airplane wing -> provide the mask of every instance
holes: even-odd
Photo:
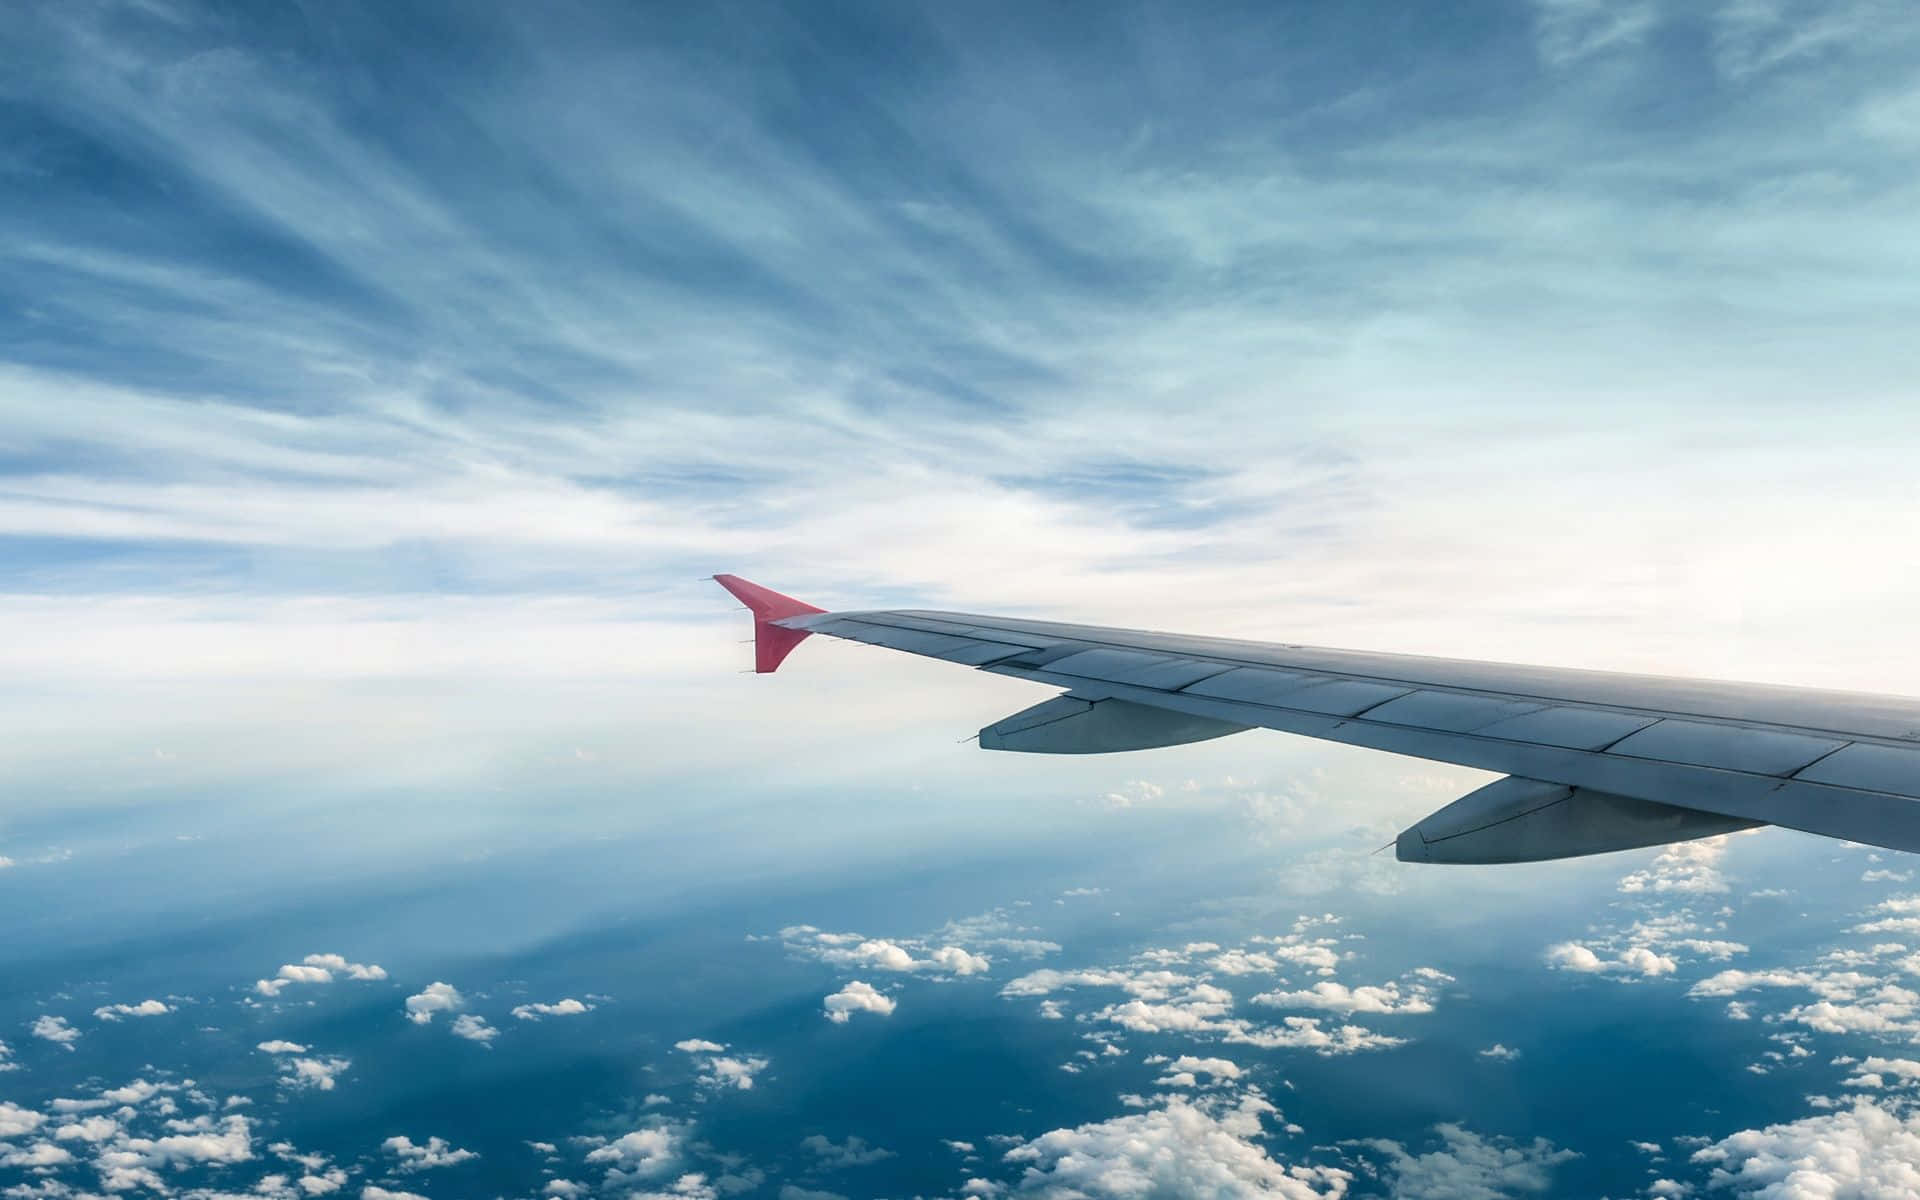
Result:
[[[1465,863],[1536,861],[1654,845],[1769,824],[1905,851],[1920,851],[1920,699],[1332,649],[923,610],[827,612],[727,574],[713,577],[755,613],[756,671],[771,672],[807,635],[822,634],[922,655],[1065,689],[1060,694],[981,729],[978,743],[985,749],[1048,753],[1094,753],[1166,747],[1263,727],[1496,772],[1506,776],[1429,815],[1398,836],[1396,852],[1401,861]]]

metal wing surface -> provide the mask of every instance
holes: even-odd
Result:
[[[771,671],[806,635],[821,634],[923,655],[1060,688],[1065,692],[981,730],[983,748],[1044,753],[1090,753],[1152,748],[1265,728],[1502,773],[1506,777],[1430,815],[1399,836],[1398,857],[1419,862],[1528,862],[1649,845],[1769,824],[1906,851],[1920,850],[1920,699],[1320,648],[917,609],[827,613],[731,576],[714,577],[755,611],[759,671]]]

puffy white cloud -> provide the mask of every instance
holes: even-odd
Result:
[[[1748,990],[1773,987],[1810,987],[1816,977],[1806,972],[1782,970],[1767,970],[1753,971],[1730,969],[1700,980],[1690,987],[1687,994],[1694,997],[1722,997],[1735,995]]]
[[[173,1011],[168,1005],[156,999],[148,999],[135,1004],[127,1004],[123,1003],[103,1006],[96,1008],[94,1014],[96,1018],[107,1021],[115,1021],[125,1017],[145,1017],[165,1014]]]
[[[34,1037],[57,1044],[70,1051],[81,1035],[79,1031],[73,1028],[64,1017],[52,1015],[42,1015],[31,1022],[30,1031]]]
[[[92,1143],[105,1142],[120,1133],[121,1125],[117,1120],[106,1116],[90,1116],[58,1126],[53,1134],[57,1141],[77,1140]]]
[[[1498,1042],[1478,1052],[1480,1057],[1503,1061],[1513,1061],[1519,1059],[1522,1055],[1521,1051]]]
[[[960,976],[964,976],[983,973],[990,969],[991,961],[987,956],[971,953],[959,947],[948,945],[935,950],[930,956],[930,961],[935,968]]]
[[[132,1105],[141,1104],[164,1091],[169,1090],[175,1085],[158,1084],[138,1078],[118,1088],[104,1090],[100,1094],[100,1098],[109,1104]]]
[[[332,982],[337,973],[354,980],[383,980],[389,977],[385,969],[377,965],[351,962],[339,954],[308,954],[300,963],[283,964],[273,978],[257,980],[254,990],[261,995],[276,996],[291,984],[326,984]]]
[[[707,1040],[694,1038],[681,1040],[675,1043],[675,1048],[685,1053],[716,1053],[726,1050],[726,1045]]]
[[[1132,978],[1126,972],[1107,970],[1072,970],[1040,969],[1018,977],[1004,984],[999,994],[1010,997],[1031,996],[1044,996],[1056,991],[1079,986],[1100,987],[1120,987],[1128,984]]]
[[[1181,1055],[1167,1064],[1164,1074],[1156,1081],[1159,1086],[1180,1087],[1196,1087],[1198,1075],[1208,1075],[1212,1083],[1218,1084],[1239,1080],[1243,1074],[1242,1067],[1230,1060],[1214,1057],[1199,1057],[1191,1055]]]
[[[1902,1085],[1920,1082],[1920,1062],[1912,1059],[1868,1056],[1858,1064],[1854,1075],[1845,1081],[1848,1086],[1881,1088],[1894,1085],[1888,1083],[1888,1076]]]
[[[489,1043],[498,1036],[499,1030],[493,1027],[481,1016],[463,1013],[454,1018],[449,1030],[454,1036],[483,1044]]]
[[[398,1159],[395,1169],[404,1173],[447,1167],[478,1158],[478,1154],[470,1150],[457,1148],[438,1136],[430,1136],[425,1144],[414,1143],[406,1134],[388,1137],[382,1144],[382,1149]]]
[[[1332,1028],[1323,1028],[1317,1018],[1285,1017],[1280,1027],[1262,1027],[1243,1022],[1229,1023],[1223,1035],[1224,1041],[1264,1048],[1305,1048],[1324,1057],[1392,1048],[1406,1044],[1406,1038],[1390,1036],[1350,1024]]]
[[[19,1064],[12,1061],[13,1053],[12,1049],[4,1040],[0,1040],[0,1073],[21,1069]]]
[[[1646,869],[1629,874],[1619,882],[1619,890],[1625,893],[1668,893],[1701,894],[1726,892],[1728,887],[1720,868],[1727,842],[1727,834],[1709,838],[1672,844],[1663,849]]]
[[[1276,1196],[1285,1200],[1321,1200],[1344,1195],[1351,1176],[1344,1169],[1287,1165],[1272,1158],[1256,1140],[1262,1133],[1261,1118],[1274,1109],[1254,1093],[1234,1103],[1202,1103],[1176,1097],[1151,1110],[1043,1134],[1004,1153],[1005,1161],[1023,1169],[1012,1189],[1014,1195],[1049,1197],[1169,1197],[1206,1196],[1221,1200]],[[990,1189],[975,1189],[974,1196],[994,1195]]]
[[[346,975],[351,980],[372,981],[384,980],[389,977],[384,968],[376,964],[364,964],[352,962],[337,954],[309,954],[303,960],[304,965]]]
[[[407,997],[404,1002],[404,1008],[409,1020],[417,1024],[429,1024],[437,1013],[458,1011],[464,1004],[464,998],[451,984],[435,981],[420,992]]]
[[[919,939],[897,940],[868,938],[852,933],[834,933],[803,925],[784,928],[780,934],[789,949],[830,964],[904,973],[913,972],[965,976],[985,973],[991,966],[990,958],[949,942],[927,951],[927,943]]]
[[[823,1011],[828,1020],[843,1024],[848,1022],[854,1013],[867,1012],[882,1016],[890,1015],[897,1007],[896,1001],[863,981],[854,980],[837,992],[826,996],[823,1001]]]
[[[58,1167],[75,1161],[70,1151],[51,1142],[39,1141],[22,1147],[0,1146],[0,1166],[20,1167],[24,1169]]]
[[[1549,1140],[1537,1138],[1529,1142],[1483,1137],[1456,1124],[1446,1123],[1434,1127],[1440,1145],[1434,1149],[1416,1156],[1400,1143],[1379,1138],[1358,1143],[1385,1156],[1386,1168],[1393,1178],[1392,1195],[1398,1200],[1495,1200],[1521,1192],[1544,1193],[1552,1187],[1552,1168],[1579,1156],[1576,1152],[1556,1148]]]
[[[243,1115],[234,1115],[217,1122],[205,1117],[172,1125],[180,1131],[158,1138],[125,1138],[96,1158],[96,1165],[133,1170],[144,1167],[201,1164],[230,1164],[253,1159],[250,1120]]]
[[[305,1045],[285,1040],[277,1039],[258,1043],[256,1048],[260,1051],[272,1054],[304,1053],[308,1049]]]
[[[725,1089],[750,1090],[754,1085],[756,1075],[769,1066],[769,1060],[763,1057],[715,1055],[704,1059],[700,1066],[702,1082],[716,1088]]]
[[[662,1124],[637,1129],[592,1150],[586,1156],[586,1162],[598,1164],[609,1164],[618,1169],[644,1178],[663,1174],[676,1163],[681,1152],[682,1132],[677,1126]]]
[[[1850,1107],[1762,1129],[1741,1131],[1694,1152],[1692,1162],[1712,1166],[1709,1187],[1775,1200],[1796,1200],[1832,1197],[1898,1197],[1920,1193],[1920,1112],[1893,1109],[1861,1098]]]
[[[1675,960],[1643,946],[1633,946],[1611,959],[1603,959],[1586,945],[1568,942],[1551,946],[1546,953],[1547,962],[1556,968],[1582,973],[1602,973],[1617,972],[1652,977],[1673,973],[1678,968]]]
[[[343,1056],[324,1057],[285,1057],[280,1060],[281,1079],[284,1084],[295,1089],[327,1091],[335,1090],[337,1078],[351,1066],[351,1061]]]
[[[895,1157],[892,1151],[871,1145],[859,1136],[850,1136],[842,1143],[835,1143],[823,1135],[815,1134],[801,1139],[801,1147],[817,1157],[823,1166],[845,1168],[866,1165]]]
[[[370,1184],[363,1186],[359,1200],[428,1200],[428,1198],[410,1191],[388,1189],[377,1185]]]
[[[1253,1002],[1279,1008],[1315,1008],[1344,1013],[1397,1014],[1429,1013],[1433,1011],[1429,991],[1416,986],[1403,993],[1398,984],[1366,985],[1350,988],[1334,981],[1320,981],[1305,991],[1269,992],[1253,996]]]
[[[546,1016],[568,1016],[584,1014],[594,1007],[572,998],[565,998],[557,1002],[523,1004],[515,1007],[510,1011],[513,1017],[523,1020],[536,1020]]]
[[[0,1138],[11,1138],[34,1132],[45,1122],[46,1117],[38,1112],[18,1105],[10,1101],[0,1101]]]

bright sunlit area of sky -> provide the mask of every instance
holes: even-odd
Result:
[[[824,607],[949,609],[1345,647],[1910,694],[1919,692],[1920,9],[1898,0],[1478,0],[1457,4],[229,4],[82,0],[15,5],[0,24],[0,1161],[0,1196],[998,1197],[1683,1196],[1716,1188],[1779,1197],[1920,1195],[1920,1052],[1920,908],[1904,858],[1772,829],[1673,849],[1512,868],[1413,869],[1373,850],[1490,775],[1263,732],[1134,756],[985,755],[962,739],[1049,694],[1029,683],[815,637],[773,678],[750,675],[749,619],[706,575],[732,571]]]

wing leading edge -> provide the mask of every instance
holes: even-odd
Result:
[[[1770,824],[1906,851],[1920,851],[1920,699],[1340,650],[923,610],[826,612],[732,576],[714,577],[755,611],[757,671],[771,672],[804,637],[816,633],[941,659],[1065,689],[1060,695],[982,729],[982,748],[1044,753],[1090,753],[1152,748],[1266,728],[1483,769],[1509,776],[1430,815],[1400,835],[1397,856],[1415,862],[1515,862],[1567,857],[1656,844]]]

